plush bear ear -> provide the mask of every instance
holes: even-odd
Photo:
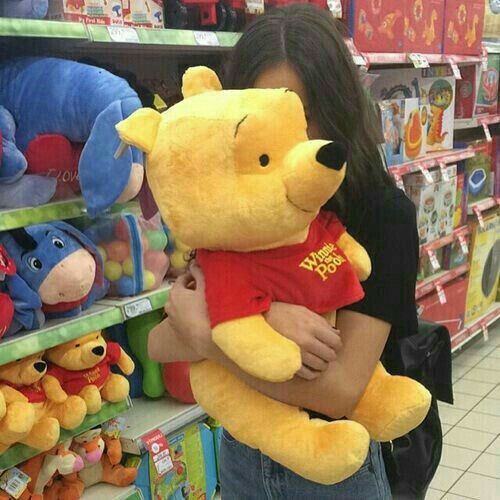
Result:
[[[222,86],[216,73],[212,70],[204,66],[190,67],[184,74],[183,78],[182,91],[183,97],[186,98],[200,94],[205,92],[222,90]]]
[[[115,127],[122,142],[135,147],[144,152],[149,154],[153,149],[161,120],[161,114],[150,108],[141,108],[134,112],[127,118],[119,122]]]

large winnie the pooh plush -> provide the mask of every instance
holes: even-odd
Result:
[[[186,71],[183,81],[184,100],[162,114],[147,109],[139,110],[117,126],[122,141],[147,153],[147,178],[162,216],[179,242],[197,250],[197,259],[206,277],[206,298],[215,343],[244,370],[255,377],[274,382],[290,380],[302,364],[299,347],[272,329],[263,316],[273,301],[300,304],[333,320],[335,310],[360,299],[364,294],[359,282],[370,275],[370,261],[366,252],[345,230],[333,213],[320,213],[321,206],[334,195],[343,180],[347,166],[345,147],[334,142],[307,139],[304,110],[298,96],[289,90],[223,90],[215,72],[199,66]],[[366,458],[370,437],[385,441],[401,436],[421,423],[430,406],[430,395],[426,389],[411,379],[389,376],[379,363],[363,396],[349,420],[330,422],[310,418],[303,410],[271,399],[256,391],[214,362],[204,361],[191,366],[191,380],[194,396],[208,414],[217,419],[238,440],[262,452],[305,478],[324,484],[335,484],[356,472]]]

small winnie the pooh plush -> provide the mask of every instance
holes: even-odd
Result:
[[[217,75],[206,67],[188,69],[183,80],[184,100],[161,114],[149,109],[139,110],[116,126],[122,141],[147,153],[147,177],[154,197],[163,218],[179,242],[197,251],[197,260],[205,276],[207,305],[215,343],[241,368],[255,377],[274,382],[290,380],[301,366],[300,350],[296,344],[282,336],[267,323],[263,314],[274,300],[301,305],[334,321],[335,310],[363,298],[360,282],[369,276],[372,267],[366,251],[345,230],[335,215],[320,213],[321,206],[336,193],[345,176],[347,152],[343,145],[330,141],[308,140],[304,112],[299,96],[286,89],[222,90]],[[331,484],[344,480],[360,468],[366,457],[370,438],[386,441],[403,435],[420,424],[429,409],[431,397],[425,388],[411,379],[390,376],[379,363],[365,392],[349,420],[330,422],[311,418],[300,409],[271,399],[253,389],[216,363],[207,360],[192,365],[190,377],[195,398],[208,414],[218,420],[238,440],[254,448],[302,476],[318,483]]]

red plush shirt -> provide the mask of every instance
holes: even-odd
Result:
[[[54,365],[49,366],[47,373],[57,378],[65,392],[70,395],[77,395],[86,385],[96,385],[99,389],[104,385],[111,372],[110,366],[116,364],[120,357],[121,350],[119,344],[115,342],[108,342],[106,355],[100,363],[90,369],[73,371]]]
[[[345,231],[344,227],[333,213],[322,212],[311,224],[307,240],[300,244],[269,250],[244,253],[236,252],[198,250],[196,259],[205,275],[206,285],[206,297],[210,320],[213,327],[226,321],[262,313],[270,309],[271,302],[276,301],[305,306],[312,311],[322,314],[338,309],[361,300],[364,295],[360,282],[347,258],[336,242]]]
[[[41,403],[47,400],[45,392],[40,381],[28,386],[14,384],[7,381],[1,381],[0,383],[9,386],[23,394],[27,398],[30,403]]]

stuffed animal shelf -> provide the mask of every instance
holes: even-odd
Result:
[[[81,425],[87,412],[87,408],[83,399],[77,396],[67,396],[57,382],[52,381],[45,377],[47,370],[47,364],[42,358],[43,352],[0,366],[0,389],[9,401],[27,401],[34,410],[34,423],[28,435],[19,441],[36,449],[47,450],[55,446],[59,438],[60,428],[73,429]],[[0,431],[0,442],[3,442]]]
[[[0,17],[35,19],[42,19],[46,16],[48,9],[48,0],[3,0],[0,3]]]
[[[370,260],[365,250],[346,231],[334,214],[319,212],[322,205],[335,194],[345,177],[347,152],[340,143],[307,139],[304,110],[298,96],[291,91],[254,89],[223,91],[215,73],[207,68],[189,68],[183,79],[184,100],[162,114],[148,109],[139,110],[117,126],[122,141],[147,153],[147,177],[150,188],[163,218],[179,242],[197,250],[197,261],[205,274],[207,303],[215,343],[246,372],[264,380],[278,382],[291,379],[302,364],[299,347],[272,329],[263,316],[274,300],[299,304],[332,319],[335,310],[363,298],[360,282],[370,275]],[[349,420],[330,422],[312,419],[300,409],[271,399],[253,389],[213,361],[192,364],[191,381],[194,395],[206,412],[217,420],[238,440],[261,451],[305,478],[324,484],[339,482],[356,472],[365,460],[370,438],[385,441],[405,434],[420,424],[429,409],[431,397],[425,388],[411,379],[389,376],[381,364],[377,366],[367,388]]]
[[[60,188],[62,183],[73,185],[78,180],[89,214],[93,216],[103,211],[115,202],[127,202],[139,193],[143,179],[143,153],[135,149],[129,149],[120,159],[115,158],[115,152],[120,142],[114,126],[142,106],[139,97],[126,81],[100,68],[63,59],[36,57],[21,57],[1,62],[0,67],[0,104],[11,113],[17,126],[15,137],[17,147],[28,160],[28,173],[55,177]],[[15,199],[28,199],[36,196],[40,185],[19,186],[14,183],[8,188],[16,193]]]
[[[20,303],[14,317],[14,323],[7,334],[13,334],[21,328],[32,329],[42,327],[45,319],[67,317],[71,317],[79,314],[105,295],[109,283],[104,279],[102,258],[94,244],[84,235],[74,227],[64,222],[58,221],[50,223],[29,226],[0,234],[0,240],[17,266],[17,282],[12,287],[14,304]],[[33,294],[39,299],[34,305]]]
[[[121,347],[117,343],[105,341],[100,331],[97,331],[49,349],[45,355],[45,359],[50,363],[46,377],[54,384],[60,384],[63,391],[69,395],[78,395],[85,401],[87,408],[87,414],[91,415],[100,411],[103,400],[113,403],[124,401],[129,396],[129,383],[126,378],[119,374],[111,373],[111,366],[117,365],[124,374],[129,375],[134,371],[134,363]]]

